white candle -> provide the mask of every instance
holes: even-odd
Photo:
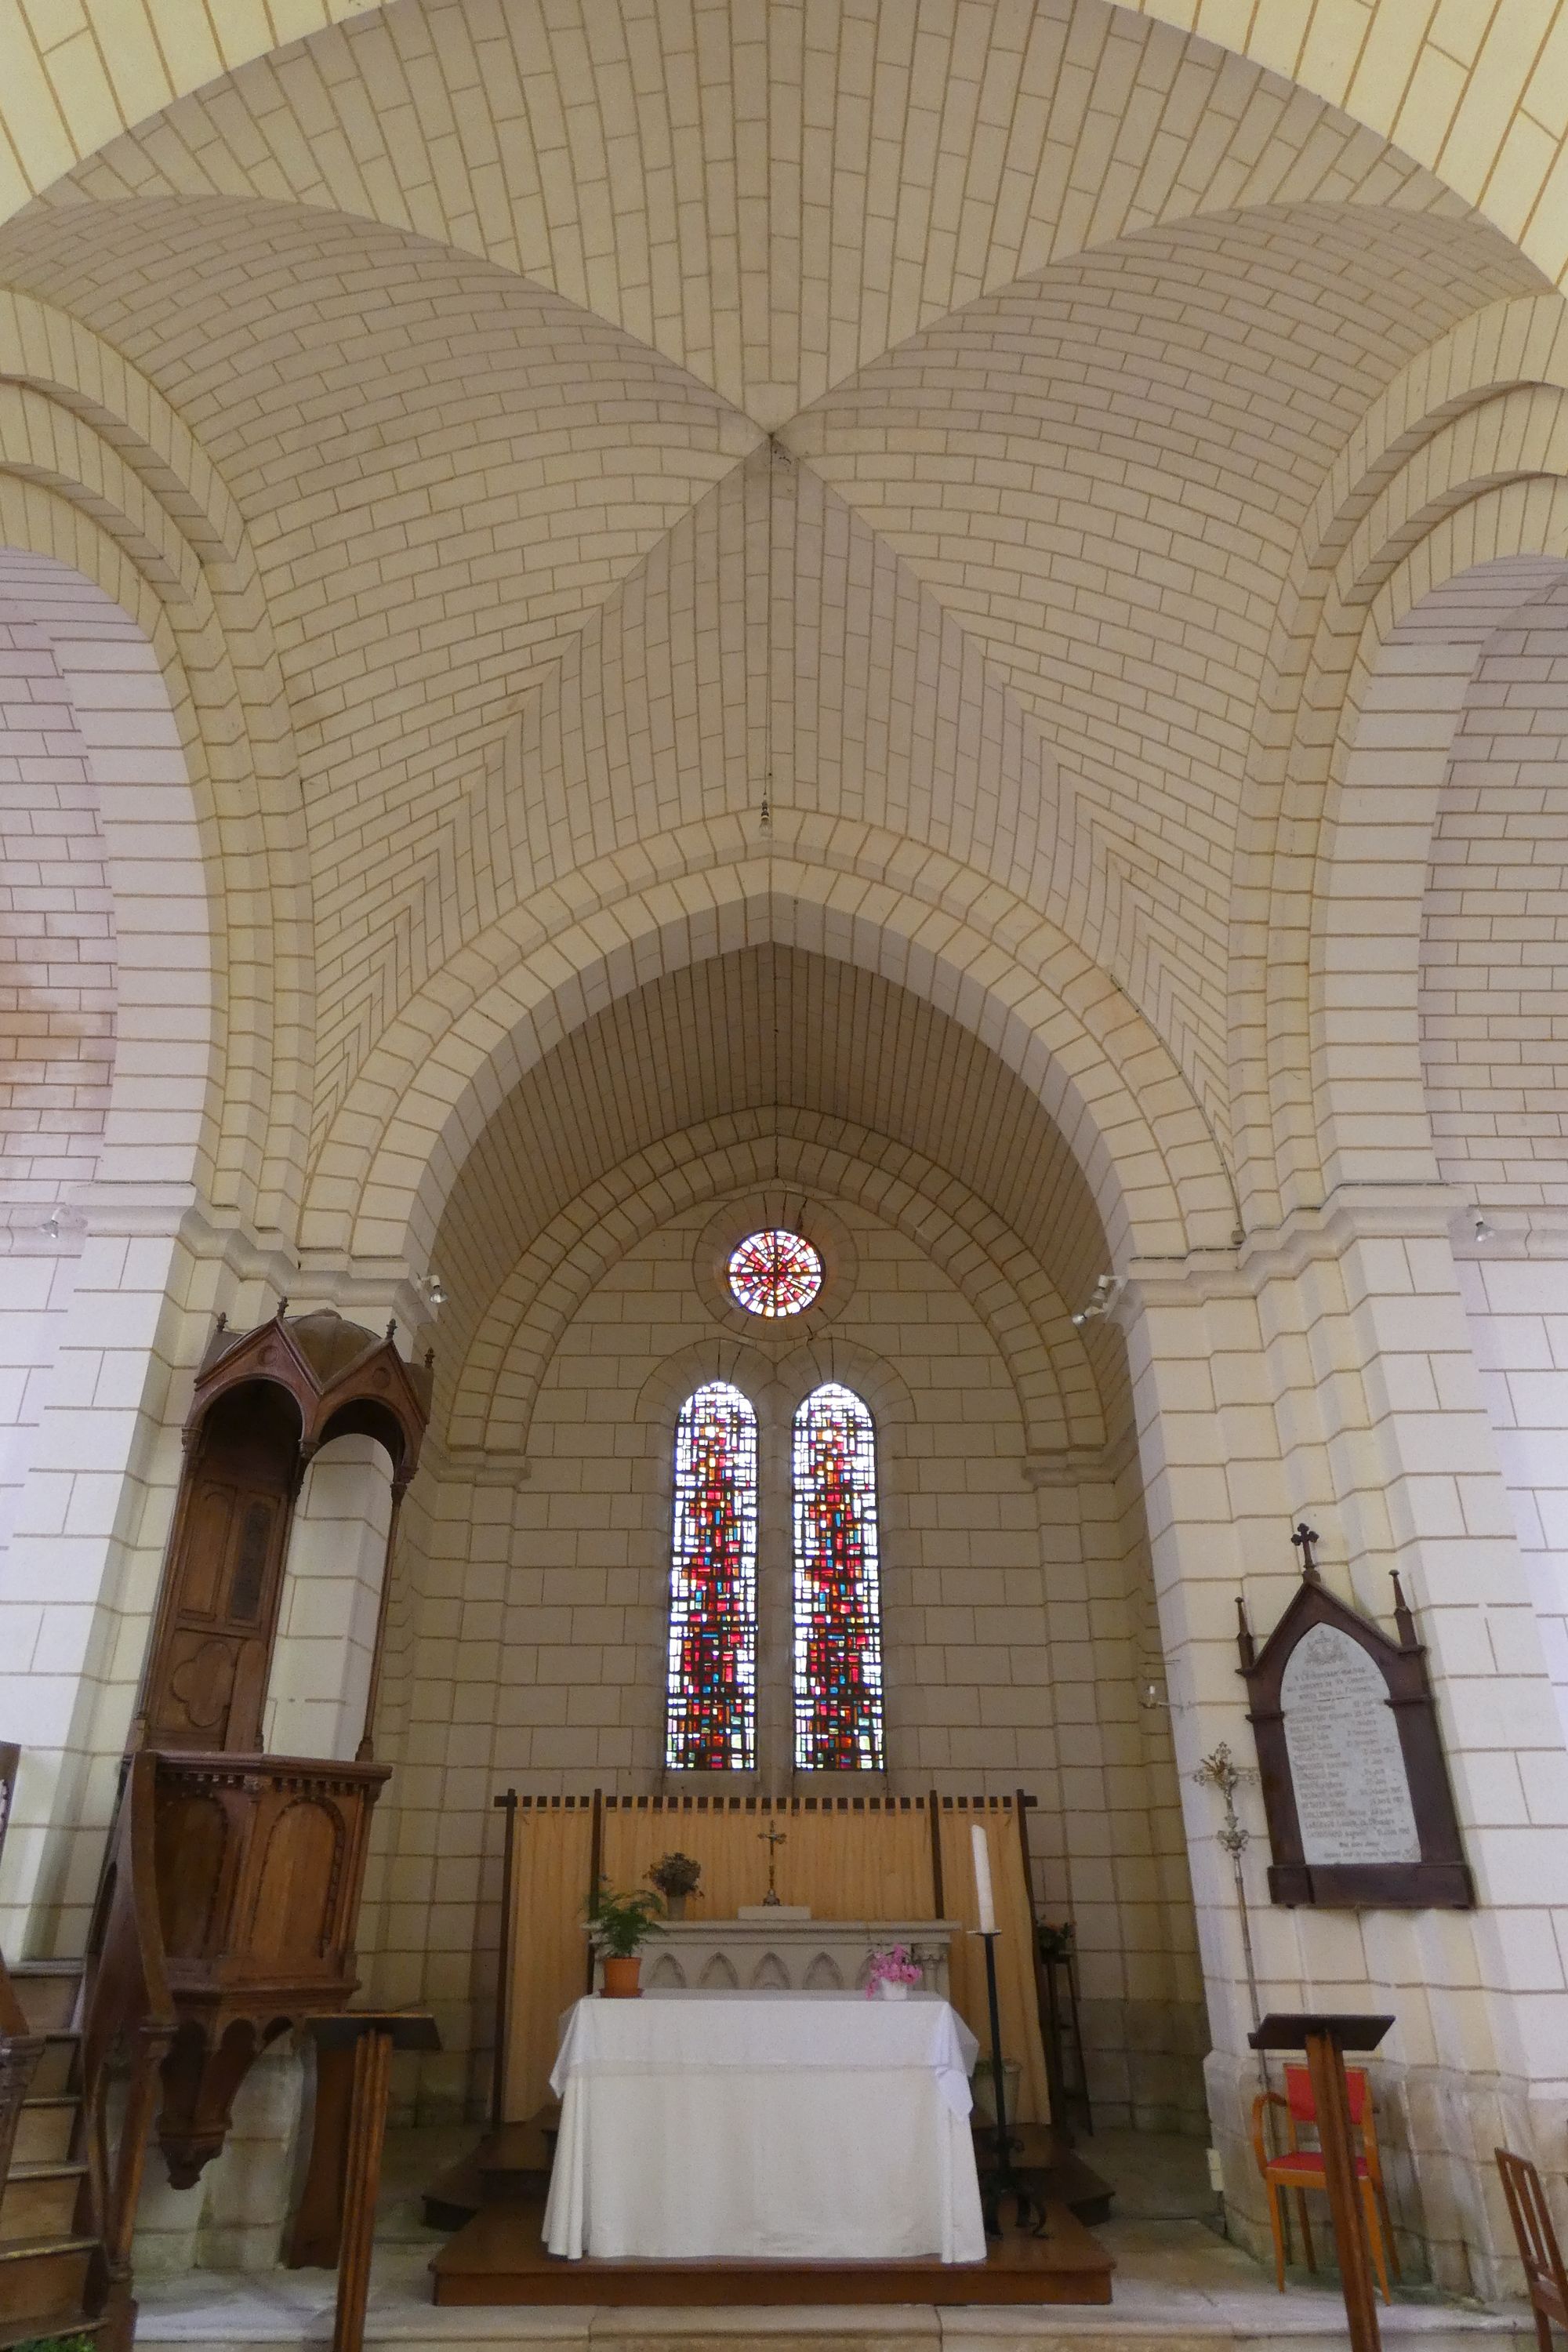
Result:
[[[984,1934],[996,1931],[996,1922],[986,1830],[980,1822],[972,1823],[972,1840],[979,1930]]]

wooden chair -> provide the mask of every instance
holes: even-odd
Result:
[[[1305,2191],[1328,2188],[1320,2147],[1300,2143],[1300,2128],[1316,2126],[1316,2112],[1309,2071],[1303,2064],[1285,2066],[1286,2094],[1259,2093],[1253,2102],[1252,2134],[1255,2156],[1266,2187],[1279,2292],[1285,2289],[1285,2221],[1282,2192],[1296,2192],[1305,2256],[1309,2268],[1316,2271],[1315,2257]],[[1384,2302],[1390,2304],[1389,2268],[1399,2277],[1400,2270],[1386,2200],[1366,2070],[1346,2068],[1349,2117],[1362,2141],[1355,2162],[1373,2266]],[[1287,2147],[1280,2155],[1270,2154],[1265,2139],[1264,2115],[1270,2105],[1285,2112]]]
[[[1552,2352],[1551,2323],[1568,2330],[1568,2279],[1535,2164],[1500,2147],[1494,2151],[1532,2308],[1541,2352]]]

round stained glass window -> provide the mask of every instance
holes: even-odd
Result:
[[[742,1240],[731,1255],[728,1267],[729,1286],[735,1300],[746,1312],[773,1318],[801,1313],[813,1303],[820,1290],[825,1272],[819,1252],[801,1235],[788,1230],[773,1229],[753,1233]]]

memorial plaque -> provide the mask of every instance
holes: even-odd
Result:
[[[1396,1640],[1333,1595],[1325,1586],[1311,1557],[1315,1535],[1303,1525],[1292,1538],[1303,1554],[1302,1582],[1261,1650],[1256,1650],[1239,1598],[1241,1672],[1247,1685],[1272,1854],[1268,1886],[1276,1902],[1352,1907],[1468,1907],[1475,1901],[1445,1765],[1423,1647],[1394,1574]]]
[[[1304,1861],[1311,1865],[1420,1862],[1420,1845],[1401,1747],[1384,1675],[1361,1645],[1334,1626],[1317,1626],[1294,1646],[1281,1677],[1280,1698]]]

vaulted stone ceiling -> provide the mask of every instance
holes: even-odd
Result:
[[[1237,809],[1271,631],[1303,516],[1370,402],[1422,347],[1484,303],[1543,281],[1430,175],[1331,109],[1223,50],[1096,0],[992,7],[659,0],[546,9],[510,0],[398,0],[232,73],[102,150],[0,233],[0,276],[79,320],[132,360],[184,421],[236,499],[258,566],[300,765],[313,886],[317,1133],[384,1024],[484,920],[574,864],[726,810],[860,816],[950,854],[1048,912],[1135,998],[1178,1057],[1221,1144],[1228,1140],[1226,937]]]

